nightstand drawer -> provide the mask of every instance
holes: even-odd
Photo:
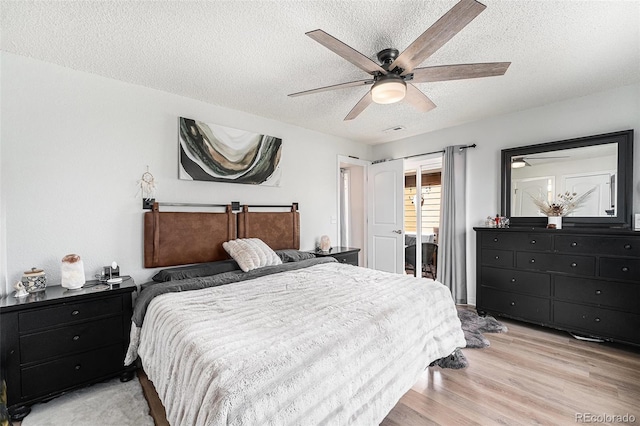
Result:
[[[554,320],[557,324],[562,325],[575,330],[583,330],[591,335],[600,336],[611,336],[629,342],[640,343],[640,315],[609,310],[607,309],[562,302],[555,302],[554,309]]]
[[[358,266],[358,253],[350,253],[352,254],[336,255],[334,257],[338,262],[346,264],[350,264],[356,266]]]
[[[44,360],[49,358],[87,350],[120,342],[122,341],[123,331],[122,317],[118,316],[74,325],[26,335],[20,336],[21,363],[24,364]]]
[[[19,329],[21,333],[39,330],[49,328],[68,323],[90,319],[100,316],[122,312],[122,299],[119,297],[110,297],[91,301],[65,304],[50,308],[36,310],[32,310],[19,313]]]
[[[40,396],[52,392],[62,390],[94,380],[123,370],[123,343],[101,349],[63,358],[50,362],[22,369],[22,395],[26,398]]]

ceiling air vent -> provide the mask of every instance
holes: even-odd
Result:
[[[404,126],[400,125],[397,126],[394,126],[390,128],[384,130],[383,132],[387,133],[391,133],[401,131],[407,130],[406,129]]]

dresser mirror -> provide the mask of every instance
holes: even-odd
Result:
[[[519,147],[502,150],[501,167],[502,184],[501,211],[503,216],[509,217],[511,226],[521,226],[544,227],[547,223],[547,219],[533,202],[533,198],[541,198],[551,201],[557,200],[559,194],[567,192],[578,196],[592,190],[591,194],[574,211],[563,218],[563,226],[588,226],[629,228],[631,224],[633,164],[633,130]]]

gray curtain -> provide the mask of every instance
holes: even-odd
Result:
[[[438,280],[451,289],[454,301],[461,304],[467,304],[466,248],[466,149],[461,149],[461,146],[448,146],[444,151],[442,173],[441,218],[438,240],[438,257],[437,270]]]

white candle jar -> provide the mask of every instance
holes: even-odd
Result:
[[[68,289],[77,289],[82,287],[85,283],[85,278],[83,262],[79,255],[73,254],[69,254],[62,259],[61,270],[61,286]]]

